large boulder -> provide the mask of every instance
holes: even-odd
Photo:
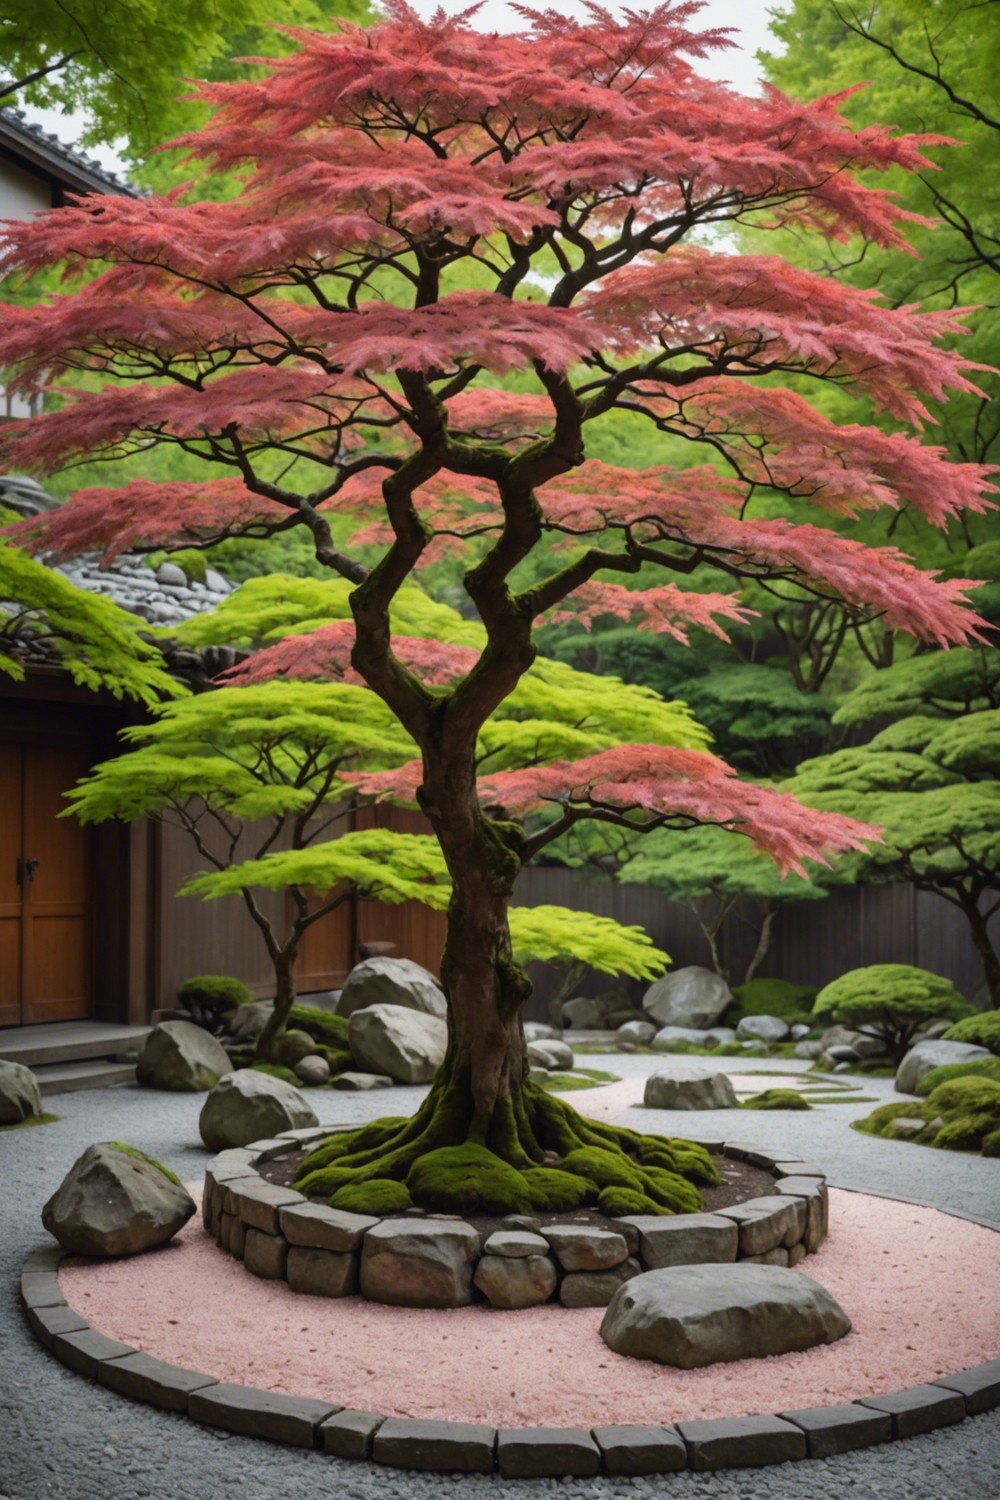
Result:
[[[780,1042],[788,1037],[790,1028],[785,1020],[775,1016],[763,1014],[741,1017],[736,1030],[737,1041],[757,1040],[769,1043]]]
[[[669,1025],[705,1029],[713,1026],[733,1002],[732,992],[721,976],[700,966],[689,966],[677,970],[654,983],[646,992],[643,999],[643,1010],[662,1027]]]
[[[285,1080],[251,1069],[241,1069],[228,1075],[211,1090],[201,1110],[198,1127],[205,1146],[213,1151],[242,1147],[252,1142],[275,1136],[285,1131],[318,1124],[317,1116],[300,1091]]]
[[[921,1079],[928,1073],[939,1066],[988,1058],[992,1055],[986,1048],[966,1043],[936,1040],[918,1042],[905,1056],[899,1066],[895,1078],[895,1090],[902,1093],[914,1094]]]
[[[411,960],[388,957],[371,957],[356,965],[348,975],[337,1003],[337,1013],[348,1018],[359,1010],[378,1005],[391,1005],[425,1013],[445,1021],[447,1014],[447,1007],[443,989],[432,974]]]
[[[135,1254],[167,1242],[192,1216],[197,1206],[174,1175],[148,1157],[120,1143],[94,1144],[78,1159],[41,1212],[44,1227],[71,1253],[107,1257]]]
[[[613,1296],[599,1330],[606,1344],[618,1354],[686,1369],[800,1351],[838,1340],[851,1330],[850,1320],[827,1289],[799,1271],[742,1262],[729,1265],[689,1265],[651,1271],[626,1282]]]
[[[41,1098],[37,1079],[29,1068],[20,1063],[0,1059],[0,1125],[15,1124],[42,1113]]]
[[[175,1020],[159,1023],[147,1037],[136,1063],[137,1080],[140,1085],[151,1088],[174,1091],[198,1092],[212,1089],[220,1079],[233,1071],[233,1064],[221,1043],[204,1029],[190,1022]]]
[[[645,1107],[678,1110],[727,1109],[737,1107],[738,1101],[732,1084],[728,1076],[721,1072],[700,1071],[681,1074],[662,1069],[647,1077],[644,1094]]]
[[[445,1021],[435,1016],[393,1004],[379,1004],[355,1011],[348,1020],[348,1044],[353,1060],[360,1070],[386,1075],[401,1083],[428,1083],[444,1060],[447,1043],[447,1027]]]

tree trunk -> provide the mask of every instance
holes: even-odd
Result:
[[[270,1061],[273,1048],[285,1030],[291,1009],[296,999],[294,968],[298,945],[297,938],[273,955],[275,974],[275,991],[274,1008],[257,1040],[255,1051],[257,1058]]]
[[[963,901],[962,906],[970,926],[972,939],[982,962],[984,974],[990,997],[990,1007],[994,1009],[1000,1008],[1000,958],[994,946],[988,931],[988,920],[979,909],[978,897]]]

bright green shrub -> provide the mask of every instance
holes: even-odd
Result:
[[[925,1074],[918,1082],[915,1092],[922,1097],[927,1097],[941,1084],[963,1077],[984,1077],[1000,1084],[1000,1058],[982,1058],[964,1062],[942,1065]]]
[[[291,1069],[279,1064],[256,1062],[251,1065],[255,1070],[276,1078],[280,1078],[298,1088],[301,1086],[300,1081]]]
[[[989,1010],[969,1016],[953,1025],[944,1035],[945,1040],[967,1043],[984,1047],[996,1055],[1000,1055],[1000,1010]]]
[[[902,1102],[881,1106],[863,1121],[855,1122],[855,1128],[869,1134],[895,1139],[893,1122],[898,1116],[926,1121],[926,1128],[910,1139],[941,1149],[977,1151],[992,1155],[1000,1148],[1000,1082],[988,1077],[972,1075],[952,1078],[933,1089],[928,1098],[917,1102]]]
[[[723,1018],[723,1024],[735,1027],[745,1015],[772,1015],[784,1020],[789,1026],[797,1024],[811,1024],[811,1013],[818,991],[815,986],[799,985],[780,979],[759,977],[733,989],[735,1004],[728,1008]]]
[[[200,1013],[215,1020],[252,1000],[251,991],[245,983],[231,976],[208,974],[189,978],[179,985],[177,995],[180,1005],[194,1014]]]

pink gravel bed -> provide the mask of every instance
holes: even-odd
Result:
[[[224,1379],[400,1416],[487,1422],[494,1425],[627,1423],[738,1415],[835,1403],[916,1384],[995,1358],[1000,1351],[1000,1313],[994,1291],[1000,1280],[1000,1235],[937,1211],[832,1189],[830,1239],[800,1269],[829,1287],[853,1320],[853,1332],[836,1344],[806,1352],[684,1372],[615,1355],[599,1338],[602,1309],[567,1310],[555,1305],[518,1312],[497,1312],[481,1306],[446,1311],[390,1308],[357,1298],[330,1300],[297,1296],[283,1283],[257,1280],[215,1246],[196,1219],[162,1250],[124,1261],[66,1262],[59,1276],[66,1300],[98,1330],[168,1361]]]

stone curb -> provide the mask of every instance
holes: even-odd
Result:
[[[68,1367],[123,1395],[234,1433],[392,1467],[449,1472],[494,1472],[505,1478],[642,1475],[690,1469],[701,1472],[731,1467],[762,1466],[806,1458],[823,1458],[885,1441],[902,1440],[1000,1406],[1000,1359],[904,1390],[833,1406],[737,1418],[682,1421],[673,1426],[615,1425],[590,1429],[556,1428],[497,1429],[471,1423],[390,1418],[321,1401],[238,1385],[164,1362],[92,1330],[59,1293],[56,1268],[65,1254],[54,1246],[28,1256],[21,1276],[21,1304],[39,1342]]]

